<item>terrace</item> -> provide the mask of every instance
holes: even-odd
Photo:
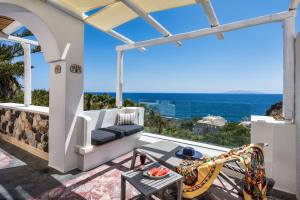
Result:
[[[296,194],[299,198],[299,154],[299,127],[300,119],[298,114],[300,105],[298,90],[300,75],[297,71],[300,35],[296,36],[295,23],[298,1],[293,0],[286,11],[221,25],[210,1],[183,0],[172,3],[165,1],[159,3],[148,1],[76,1],[54,0],[42,1],[28,0],[26,5],[20,0],[0,0],[0,39],[21,44],[24,50],[24,104],[0,103],[1,116],[0,145],[0,198],[9,199],[49,199],[53,198],[92,199],[120,199],[120,174],[129,170],[132,151],[135,147],[163,140],[170,141],[185,146],[191,146],[207,155],[212,156],[228,151],[228,148],[148,133],[141,132],[101,145],[93,145],[91,135],[93,130],[114,125],[119,112],[124,110],[134,112],[136,116],[135,124],[144,125],[144,109],[140,107],[123,108],[123,60],[125,51],[137,49],[143,52],[150,46],[171,43],[181,47],[182,41],[215,34],[218,39],[224,39],[224,33],[244,28],[270,23],[282,23],[284,38],[284,68],[283,121],[278,121],[266,116],[251,116],[251,143],[266,142],[270,144],[265,153],[266,174],[276,181],[275,188],[268,196],[275,199],[296,199]],[[84,23],[87,23],[125,43],[117,47],[117,63],[116,108],[91,111],[83,111],[83,65]],[[152,17],[149,13],[194,4],[201,5],[212,27],[173,35]],[[45,58],[50,65],[50,108],[31,105],[31,47],[40,45]],[[117,32],[113,29],[139,16],[161,33],[164,37],[139,42],[135,42]],[[240,199],[235,190],[218,178],[212,188],[200,199]],[[33,32],[38,41],[21,38],[10,35],[24,26]],[[136,199],[137,191],[132,187],[127,187],[127,199]],[[160,199],[172,199],[174,190],[170,189],[161,194]],[[65,27],[69,28],[68,32],[77,34],[65,34]],[[284,168],[286,173],[281,173]],[[92,11],[96,12],[88,15]]]
[[[120,199],[120,180],[121,172],[125,172],[130,169],[131,153],[126,154],[89,171],[85,172],[78,170],[73,170],[67,173],[63,173],[48,167],[48,163],[44,160],[24,151],[13,145],[0,141],[0,157],[1,161],[0,166],[1,183],[0,192],[0,198],[3,199]],[[217,179],[210,190],[203,195],[200,199],[207,200],[223,199],[225,198],[229,200],[242,199],[232,187],[221,180]],[[268,194],[268,198],[281,200],[288,199],[296,199],[295,195],[275,190],[274,190]],[[126,199],[142,199],[138,191],[132,187],[128,186]],[[176,199],[176,188],[170,189],[159,196],[162,199]],[[154,199],[159,199],[154,197]]]

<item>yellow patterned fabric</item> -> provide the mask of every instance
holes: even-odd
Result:
[[[220,172],[223,166],[224,162],[229,161],[237,158],[243,163],[245,170],[244,198],[244,199],[249,200],[266,200],[266,182],[264,169],[263,164],[264,157],[262,148],[258,145],[250,144],[252,145],[245,145],[237,149],[233,149],[229,152],[213,157],[205,157],[201,160],[196,161],[194,160],[184,160],[177,168],[177,172],[184,176],[184,182],[183,197],[191,199],[200,195],[209,189]]]

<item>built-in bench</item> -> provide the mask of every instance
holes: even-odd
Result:
[[[76,150],[79,156],[78,163],[78,168],[84,171],[91,169],[131,151],[137,146],[139,139],[144,128],[144,108],[136,107],[126,107],[128,108],[116,109],[108,109],[93,111],[85,111],[84,114],[79,116],[77,126],[78,134],[79,138],[77,139],[78,143]],[[136,125],[117,125],[117,116],[119,112],[125,112],[136,112],[136,119],[134,123]]]
[[[130,136],[130,135],[138,133],[144,130],[144,127],[140,125],[114,125],[116,126],[105,127],[107,128],[102,128],[95,130],[92,131],[91,136],[92,144],[95,145],[100,145],[119,139],[123,137]]]

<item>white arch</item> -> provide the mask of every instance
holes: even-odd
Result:
[[[44,53],[46,61],[48,62],[52,62],[60,59],[61,52],[59,48],[56,40],[54,36],[49,28],[40,17],[31,11],[27,9],[21,7],[17,5],[10,2],[11,3],[0,3],[0,15],[7,16],[13,19],[18,21],[24,25],[31,31],[33,32],[40,44]]]
[[[77,167],[77,158],[79,156],[75,153],[76,139],[76,128],[75,124],[78,115],[82,113],[83,109],[83,73],[72,73],[69,67],[73,64],[81,66],[83,71],[84,26],[83,22],[49,5],[45,1],[35,0],[0,0],[0,15],[11,17],[21,23],[34,33],[40,44],[46,60],[50,65],[50,90],[49,133],[49,166],[50,166],[64,173]],[[55,73],[55,67],[58,65],[62,68],[60,73]]]

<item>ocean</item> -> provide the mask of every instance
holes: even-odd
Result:
[[[156,109],[162,116],[183,119],[187,119],[198,118],[210,115],[223,116],[227,121],[234,122],[239,122],[243,120],[249,120],[251,115],[265,115],[266,110],[273,104],[282,101],[282,94],[230,94],[222,93],[224,94],[184,93],[124,93],[123,99],[129,99],[136,102],[147,104],[151,108]],[[109,95],[115,96],[114,92]]]

